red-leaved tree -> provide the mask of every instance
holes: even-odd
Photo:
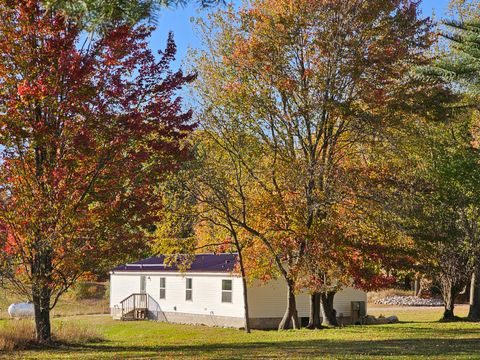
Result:
[[[85,39],[79,28],[60,14],[44,9],[41,1],[31,0],[9,1],[1,0],[0,45],[2,52],[0,66],[0,276],[10,281],[15,290],[34,303],[37,339],[43,342],[51,339],[50,312],[61,295],[86,271],[90,271],[107,259],[113,262],[144,248],[149,235],[146,229],[155,221],[160,205],[154,189],[167,172],[175,170],[179,163],[189,153],[181,147],[181,139],[192,130],[191,113],[182,111],[181,102],[175,93],[194,78],[168,69],[176,49],[171,35],[158,61],[148,48],[147,39],[153,29],[146,26],[131,27],[119,25],[101,37]]]

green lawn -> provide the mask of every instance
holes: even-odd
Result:
[[[437,309],[404,310],[383,308],[370,311],[373,315],[385,314],[386,315],[397,314],[402,322],[394,325],[350,326],[344,328],[315,331],[306,330],[277,332],[273,331],[255,331],[249,335],[237,330],[147,322],[126,322],[114,321],[103,315],[70,317],[53,321],[72,321],[93,327],[104,336],[105,341],[76,347],[69,347],[46,350],[31,350],[18,353],[3,354],[5,358],[58,359],[118,359],[122,358],[135,359],[169,358],[182,359],[225,359],[310,358],[335,359],[339,358],[410,359],[426,358],[443,359],[467,359],[480,358],[480,324],[463,322],[451,323],[436,323],[442,312]],[[458,311],[458,315],[464,315],[466,310],[464,306]]]

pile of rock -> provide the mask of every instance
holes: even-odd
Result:
[[[413,296],[389,296],[382,299],[377,300],[373,303],[378,304],[388,305],[407,306],[443,306],[443,302],[441,299],[429,298],[421,298]]]

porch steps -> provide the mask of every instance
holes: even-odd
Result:
[[[137,294],[132,294],[120,302],[121,306],[121,316],[118,318],[123,321],[148,320],[148,295],[144,293],[139,293]]]

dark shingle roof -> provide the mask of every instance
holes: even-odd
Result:
[[[237,261],[237,254],[227,254],[223,253],[221,254],[201,254],[195,255],[195,258],[190,267],[185,272],[224,272],[226,273],[233,272]],[[169,271],[174,272],[179,271],[178,267],[175,265],[168,266],[164,265],[165,255],[159,255],[161,256],[148,258],[134,263],[117,266],[111,270],[115,272],[124,271],[143,271],[147,272],[154,271]]]

